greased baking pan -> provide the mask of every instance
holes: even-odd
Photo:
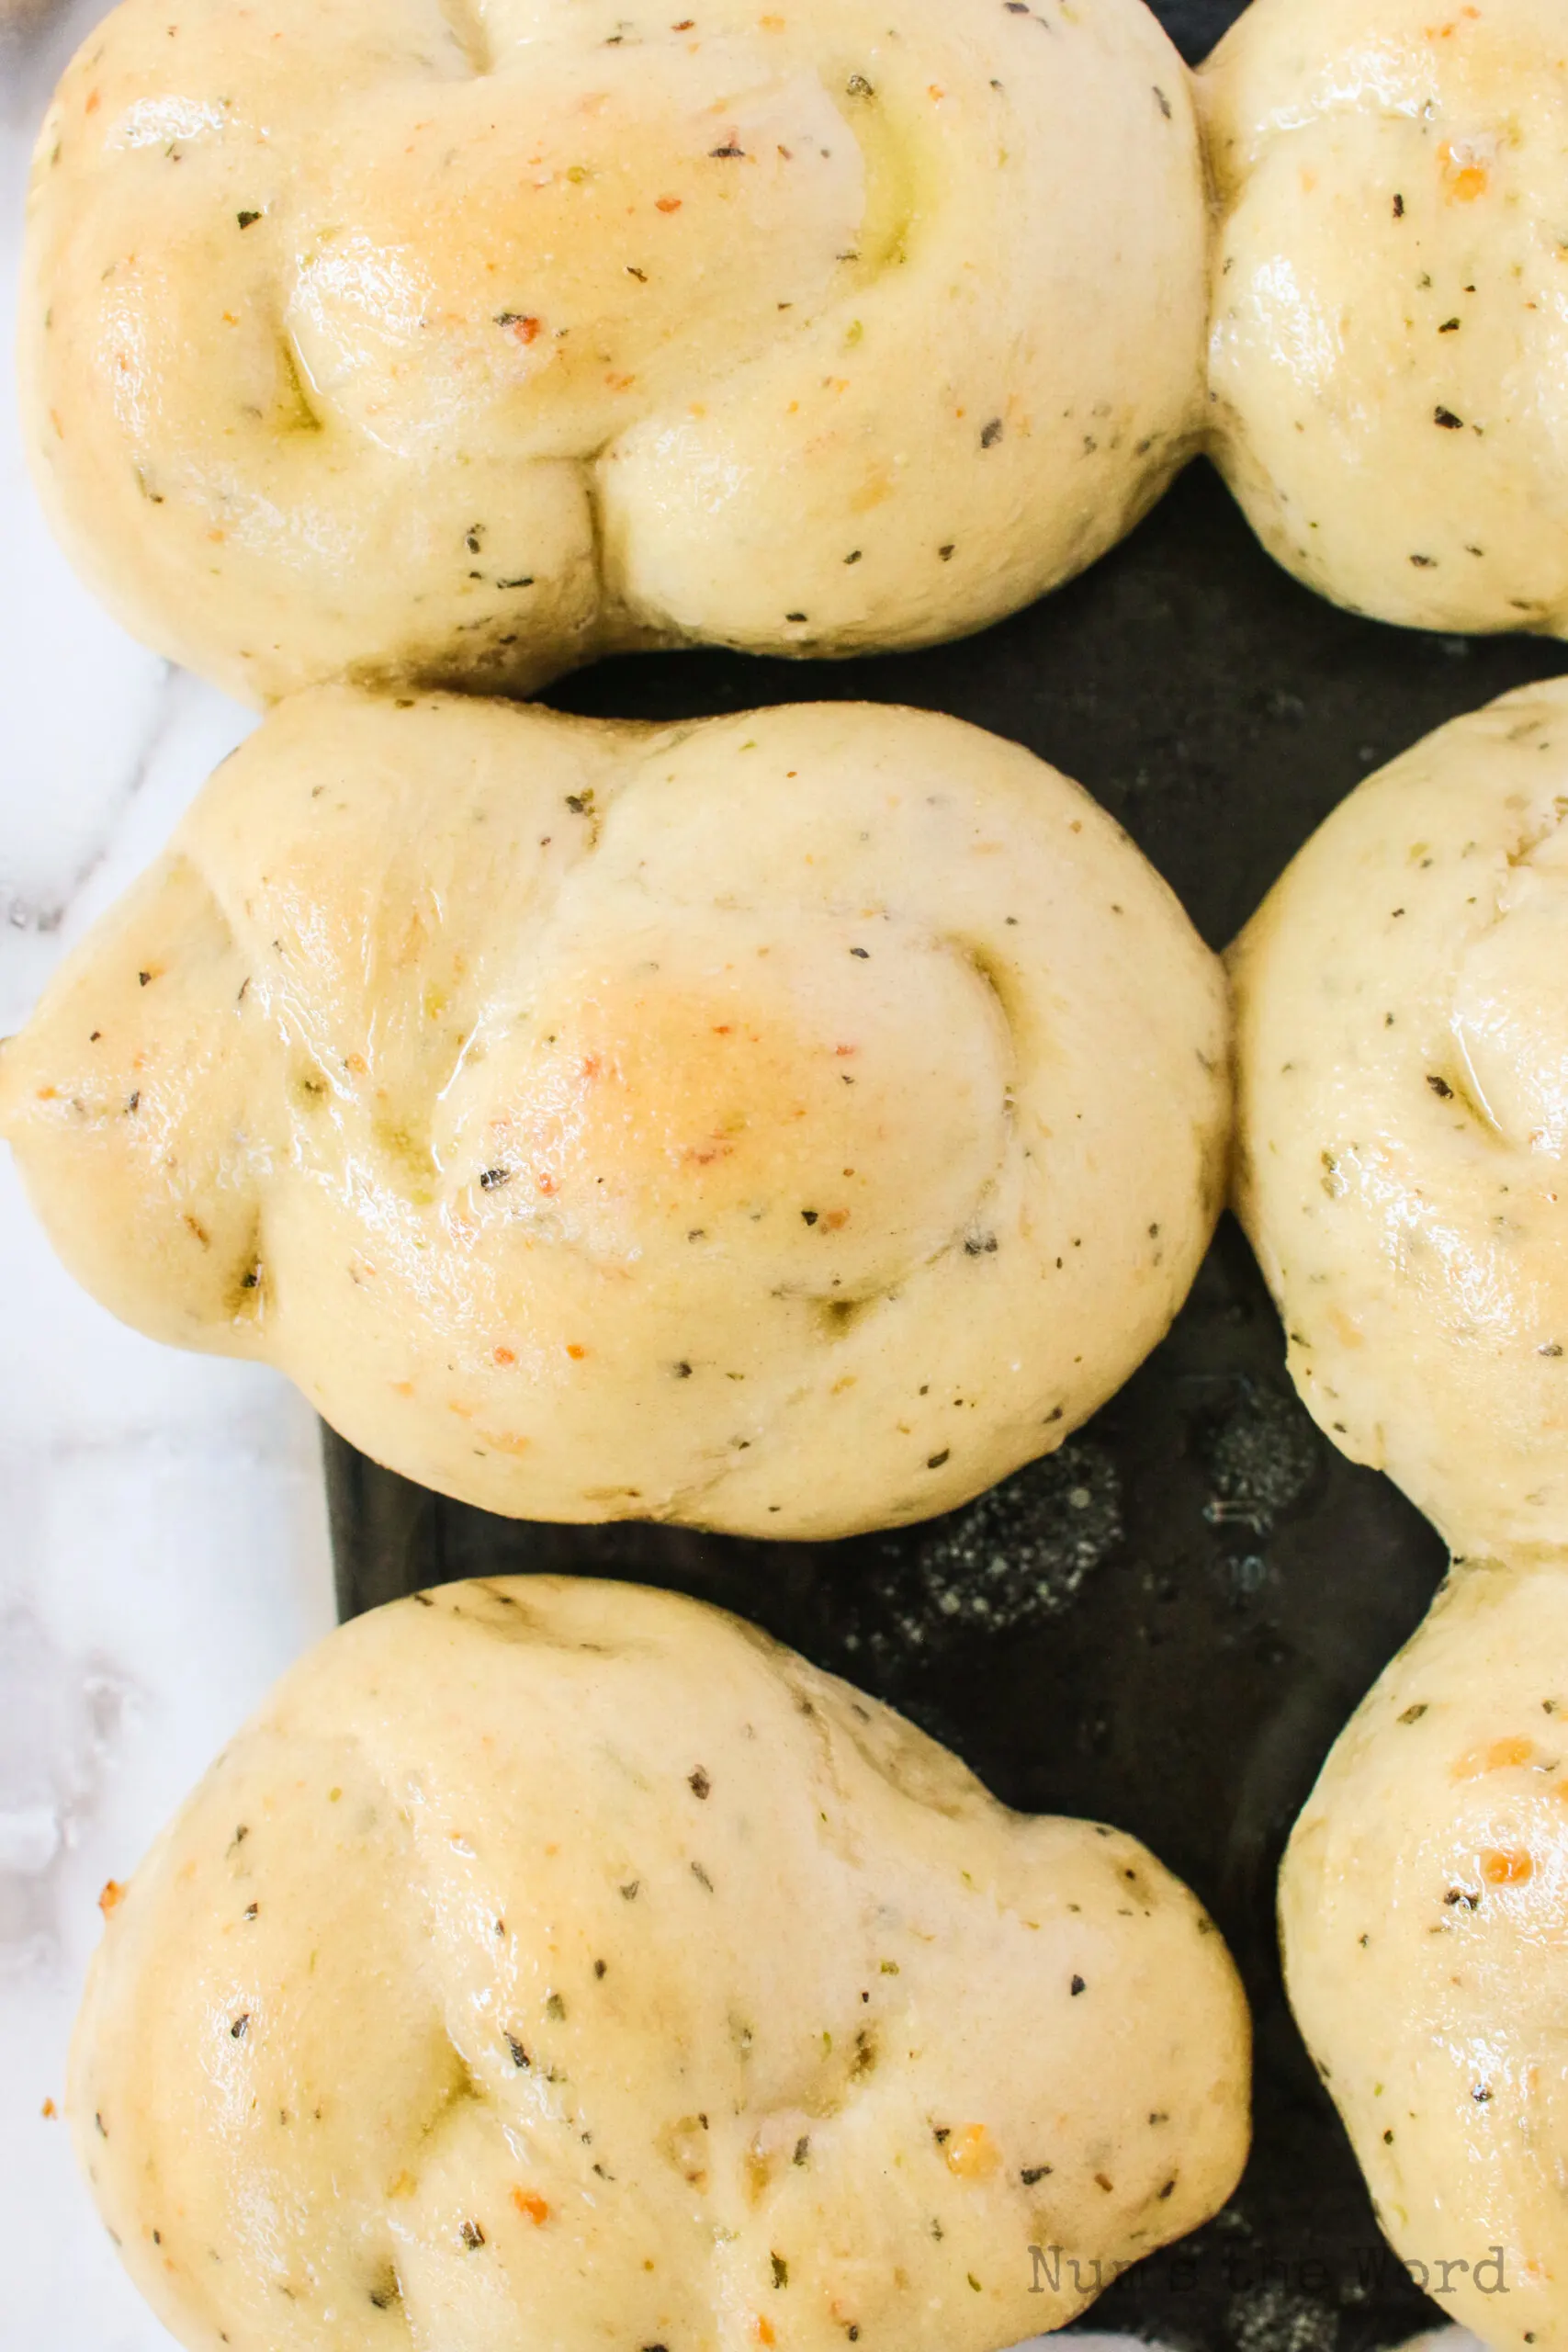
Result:
[[[1296,1403],[1284,1370],[1282,1334],[1244,1239],[1228,1218],[1173,1333],[1121,1395],[1066,1447],[963,1510],[919,1527],[830,1544],[772,1544],[635,1524],[579,1528],[502,1521],[421,1491],[326,1433],[326,1467],[343,1615],[451,1577],[538,1571],[615,1577],[679,1589],[728,1607],[902,1709],[950,1745],[1010,1804],[1109,1818],[1134,1832],[1199,1892],[1229,1939],[1253,2002],[1257,2039],[1255,2152],[1236,2196],[1211,2226],[1113,2282],[1081,2324],[1154,2336],[1184,2352],[1362,2352],[1396,2345],[1441,2318],[1380,2238],[1355,2163],[1284,2006],[1274,1933],[1274,1876],[1289,1828],[1345,1718],[1425,1611],[1445,1564],[1438,1539],[1383,1478],[1344,1464]],[[574,712],[665,721],[798,699],[868,698],[942,709],[1022,742],[1085,784],[1126,825],[1216,947],[1234,935],[1292,854],[1358,779],[1438,725],[1514,686],[1568,669],[1568,648],[1522,638],[1469,640],[1400,632],[1338,613],[1293,583],[1262,554],[1213,473],[1198,464],[1125,545],[1070,588],[983,636],[931,652],[841,664],[772,662],[713,651],[611,662],[566,682],[549,698]],[[1239,11],[1232,0],[1168,0],[1156,10],[1194,62]]]

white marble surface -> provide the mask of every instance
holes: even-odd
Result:
[[[163,1820],[276,1674],[332,1623],[330,1565],[313,1418],[286,1384],[262,1369],[174,1353],[123,1329],[78,1292],[51,1258],[6,1159],[0,1158],[0,2344],[34,2352],[167,2352],[172,2342],[128,2286],[73,2170],[63,2124],[44,2110],[62,2099],[66,2042],[85,1966],[97,1937],[100,1886],[128,1873]],[[243,710],[138,648],[94,606],[52,547],[27,481],[12,400],[0,401],[0,1036],[17,1026],[62,955],[160,843],[204,777],[252,723]],[[0,367],[8,384],[24,184],[32,136],[56,73],[102,9],[102,1],[0,0]],[[1078,2335],[1075,2352],[1136,2352],[1122,2338]],[[1443,2336],[1443,2352],[1482,2352],[1468,2336]]]

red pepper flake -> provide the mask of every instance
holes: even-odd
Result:
[[[586,1357],[588,1351],[584,1346],[575,1343],[569,1343],[566,1351],[570,1359],[576,1361],[581,1361]]]
[[[945,2161],[949,2170],[960,2177],[983,2178],[994,2174],[999,2166],[999,2154],[986,2126],[973,2123],[952,2138],[945,2150]]]
[[[1487,1746],[1469,1750],[1457,1760],[1451,1769],[1454,1781],[1470,1781],[1496,1771],[1515,1769],[1529,1764],[1534,1758],[1535,1744],[1528,1736],[1512,1736],[1496,1740]],[[1415,1712],[1407,1711],[1401,1722]]]
[[[759,2316],[755,2322],[755,2334],[758,2342],[766,2346],[773,2346],[776,2343],[775,2330],[765,2316]]]
[[[1446,142],[1439,150],[1439,159],[1443,166],[1446,187],[1450,200],[1468,204],[1473,202],[1487,192],[1490,175],[1485,167],[1470,160],[1450,143]]]
[[[523,345],[532,345],[543,332],[543,322],[537,316],[511,311],[504,311],[495,316],[495,323],[512,334],[516,341]]]
[[[512,1348],[504,1345],[497,1345],[493,1351],[493,1360],[499,1366],[507,1367],[514,1365],[517,1360],[515,1352]]]
[[[656,208],[660,213],[672,214],[682,209],[683,200],[678,198],[666,196],[656,200]]]
[[[515,2187],[511,2193],[511,2200],[518,2212],[531,2221],[536,2226],[542,2226],[550,2218],[550,2209],[547,2201],[537,2192]]]
[[[124,1885],[111,1878],[105,1884],[98,1897],[98,1907],[107,1919],[124,1899],[126,1889]]]

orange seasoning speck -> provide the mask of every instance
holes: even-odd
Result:
[[[1495,1886],[1517,1885],[1528,1883],[1535,1874],[1532,1858],[1523,1851],[1489,1849],[1482,1854],[1481,1860],[1482,1873],[1488,1883]]]
[[[493,1351],[493,1360],[499,1366],[507,1367],[514,1365],[517,1360],[515,1351],[508,1346],[497,1345]]]
[[[1487,192],[1489,185],[1489,174],[1485,166],[1457,152],[1451,143],[1445,142],[1439,150],[1447,195],[1451,201],[1470,204]]]
[[[998,2152],[987,2128],[981,2124],[973,2124],[953,2134],[946,2149],[945,2161],[951,2172],[964,2178],[986,2178],[997,2170],[1000,2161]]]
[[[126,1889],[122,1883],[110,1879],[105,1884],[98,1898],[98,1906],[107,1919],[124,1899]]]
[[[536,2192],[518,2187],[512,2190],[512,2201],[518,2212],[532,2221],[536,2226],[542,2226],[549,2218],[550,2209],[547,2201]]]
[[[44,2120],[56,2120],[59,2111],[53,2098],[46,2098],[41,2104],[40,2114]]]
[[[1474,1779],[1495,1771],[1528,1765],[1534,1756],[1534,1742],[1527,1736],[1512,1736],[1468,1751],[1453,1766],[1453,1778],[1460,1781]]]
[[[656,200],[656,209],[662,213],[672,214],[682,209],[682,199],[666,196]]]
[[[582,1361],[588,1352],[585,1347],[580,1344],[571,1343],[567,1346],[566,1351],[570,1359],[576,1361]]]
[[[101,102],[101,93],[96,87],[89,95],[85,102],[84,112],[90,116],[98,109]]]
[[[755,2332],[758,2342],[764,2346],[771,2346],[776,2343],[775,2332],[770,2321],[764,2316],[758,2316],[755,2324]]]

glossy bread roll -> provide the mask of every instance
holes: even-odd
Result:
[[[93,587],[146,640],[254,701],[340,674],[525,690],[609,647],[705,639],[801,655],[926,643],[981,628],[1082,568],[1128,529],[1192,449],[1201,423],[1206,211],[1185,70],[1142,0],[1066,9],[988,0],[804,0],[627,15],[627,0],[276,0],[261,11],[227,0],[124,0],[68,70],[38,150],[23,318],[25,398],[37,478],[58,530]]]
[[[1562,681],[1521,691],[1441,730],[1352,793],[1292,864],[1233,951],[1238,1035],[1237,1202],[1285,1320],[1292,1376],[1314,1416],[1350,1458],[1386,1469],[1461,1551],[1568,1545],[1568,692]]]
[[[1280,1912],[1290,1998],[1371,2186],[1382,2227],[1446,2312],[1495,2347],[1553,2346],[1568,2329],[1568,2212],[1561,2186],[1568,2163],[1568,1959],[1561,1931],[1568,1866],[1568,1577],[1561,1559],[1547,1566],[1485,1563],[1461,1567],[1419,1634],[1387,1670],[1339,1740],[1292,1837],[1282,1874]]]
[[[0,1055],[0,1125],[66,1262],[117,1314],[167,1340],[276,1362],[364,1451],[428,1485],[519,1517],[671,1519],[763,1535],[831,1535],[938,1513],[1052,1448],[1118,1386],[1165,1331],[1201,1258],[1223,1188],[1228,1103],[1224,977],[1162,883],[1088,795],[1021,751],[949,719],[864,707],[801,707],[671,729],[607,726],[458,697],[389,701],[331,688],[284,706],[220,773],[159,863],[66,966],[28,1029]]]
[[[734,1620],[679,1598],[612,1584],[527,1578],[453,1587],[379,1611],[333,1636],[291,1673],[210,1772],[112,1907],[74,2042],[70,2102],[78,2149],[135,2281],[185,2345],[244,2352],[367,2352],[407,2344],[457,2352],[665,2345],[672,2351],[989,2352],[1071,2316],[1115,2270],[1207,2219],[1233,2188],[1247,2149],[1249,2040],[1244,1999],[1222,1940],[1189,1894],[1137,1843],[1103,1826],[1005,1812],[955,1758],[897,1716]],[[1059,2288],[1036,2287],[1031,2244],[1066,2248]]]
[[[1561,129],[1568,105],[1568,34],[1561,0],[1494,0],[1446,7],[1419,0],[1254,0],[1205,68],[1199,84],[1221,214],[1210,354],[1216,455],[1269,551],[1305,582],[1345,605],[1388,620],[1443,629],[1568,631],[1568,169]]]

